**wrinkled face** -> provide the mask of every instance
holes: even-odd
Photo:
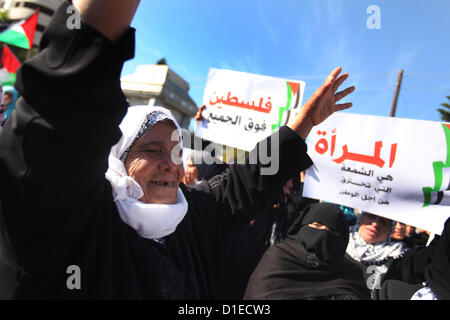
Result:
[[[388,219],[375,215],[370,214],[366,213],[361,216],[359,231],[360,235],[364,241],[370,244],[373,244],[381,242],[387,239],[391,231],[392,221]]]
[[[397,223],[394,230],[395,231],[391,234],[391,238],[395,240],[402,240],[405,238],[406,234],[406,226],[404,223],[398,222]]]
[[[145,135],[139,138],[130,149],[125,162],[125,167],[129,176],[135,180],[141,187],[145,195],[139,200],[146,203],[163,204],[172,204],[176,203],[176,198],[180,182],[184,175],[184,169],[182,163],[178,165],[172,161],[172,151],[179,143],[179,141],[172,141],[171,136],[175,128],[172,124],[163,121],[156,124],[147,131]]]

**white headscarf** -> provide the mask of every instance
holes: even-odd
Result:
[[[180,129],[179,125],[169,110],[161,107],[152,107],[147,105],[130,107],[120,126],[122,133],[122,137],[117,144],[112,147],[109,157],[109,167],[106,173],[106,177],[111,183],[113,190],[113,196],[121,218],[124,222],[134,229],[141,237],[158,240],[174,232],[179,223],[181,222],[188,210],[188,204],[179,186],[175,204],[151,204],[145,203],[139,200],[144,194],[142,189],[138,183],[128,176],[124,165],[127,154],[131,147],[139,138],[145,134],[148,129],[157,123],[164,120],[169,119]]]

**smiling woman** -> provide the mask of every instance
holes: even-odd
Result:
[[[147,203],[159,203],[172,204],[176,203],[176,198],[178,187],[184,175],[184,168],[182,164],[175,164],[172,160],[172,150],[181,142],[177,141],[171,141],[172,132],[176,130],[176,126],[172,123],[166,121],[156,123],[153,127],[149,128],[146,134],[137,140],[131,148],[125,161],[125,167],[129,176],[132,178],[143,188],[144,196],[138,200]]]
[[[188,206],[184,195],[179,186],[184,174],[184,168],[180,159],[173,159],[176,154],[172,151],[177,148],[181,151],[181,137],[178,131],[180,127],[170,111],[162,107],[150,107],[145,105],[130,107],[120,126],[122,137],[116,145],[112,147],[109,157],[109,167],[106,176],[113,188],[115,201],[123,221],[136,230],[140,236],[150,239],[159,239],[172,233],[186,214]],[[173,140],[174,132],[177,139]]]
[[[40,52],[19,69],[16,86],[22,97],[18,101],[0,136],[0,298],[121,299],[211,299],[217,296],[216,263],[222,254],[223,243],[232,232],[232,226],[255,219],[290,178],[312,165],[304,139],[312,127],[346,106],[335,102],[353,90],[337,91],[348,75],[339,75],[342,68],[336,68],[301,109],[297,119],[260,142],[250,154],[251,163],[231,165],[224,173],[204,182],[188,187],[181,182],[184,167],[174,159],[181,139],[171,133],[179,126],[167,109],[148,106],[130,107],[121,89],[120,76],[124,62],[134,54],[134,30],[128,26],[139,1],[107,0],[74,0],[82,13],[81,28],[72,30],[66,29],[67,9],[73,4],[69,1],[63,2],[44,33]],[[277,146],[279,170],[271,175],[263,173],[267,163],[261,154],[269,146]],[[68,285],[67,270],[75,265],[81,274],[76,287]],[[52,95],[42,94],[51,89]]]

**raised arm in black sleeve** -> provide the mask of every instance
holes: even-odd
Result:
[[[69,16],[67,9],[70,3],[65,1],[56,12],[52,21],[43,35],[39,54],[19,69],[16,86],[22,97],[18,101],[16,107],[0,136],[0,194],[2,219],[20,265],[31,269],[40,267],[39,262],[44,252],[47,257],[59,258],[65,247],[70,245],[82,230],[85,221],[96,209],[96,205],[103,200],[108,156],[111,148],[120,138],[119,124],[126,112],[128,106],[120,86],[120,74],[124,62],[134,55],[134,30],[130,29],[116,45],[82,21],[80,29],[68,29],[66,22]]]
[[[249,159],[256,159],[256,161],[246,160],[251,163],[244,165],[232,165],[228,171],[228,174],[220,176],[210,181],[211,190],[217,201],[222,202],[226,202],[230,205],[230,209],[234,212],[238,210],[254,214],[262,210],[265,206],[275,195],[279,193],[283,185],[290,179],[312,165],[312,161],[306,153],[307,149],[306,143],[293,131],[289,128],[285,126],[266,140],[261,141],[251,153]]]

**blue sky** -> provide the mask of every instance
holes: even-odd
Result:
[[[201,105],[209,68],[228,69],[296,80],[306,81],[304,103],[335,67],[340,66],[351,75],[346,85],[356,85],[356,90],[346,101],[351,101],[355,105],[347,112],[385,116],[389,116],[399,69],[404,69],[404,76],[397,107],[396,117],[439,121],[439,114],[436,110],[450,93],[450,1],[446,0],[275,0],[230,0],[226,1],[182,0],[142,0],[132,25],[136,30],[136,54],[134,59],[126,63],[122,75],[132,74],[138,64],[152,64],[164,56],[170,68],[190,83],[190,94],[197,105]],[[370,30],[367,26],[367,20],[371,15],[366,12],[369,5],[377,5],[380,9],[381,29]]]

